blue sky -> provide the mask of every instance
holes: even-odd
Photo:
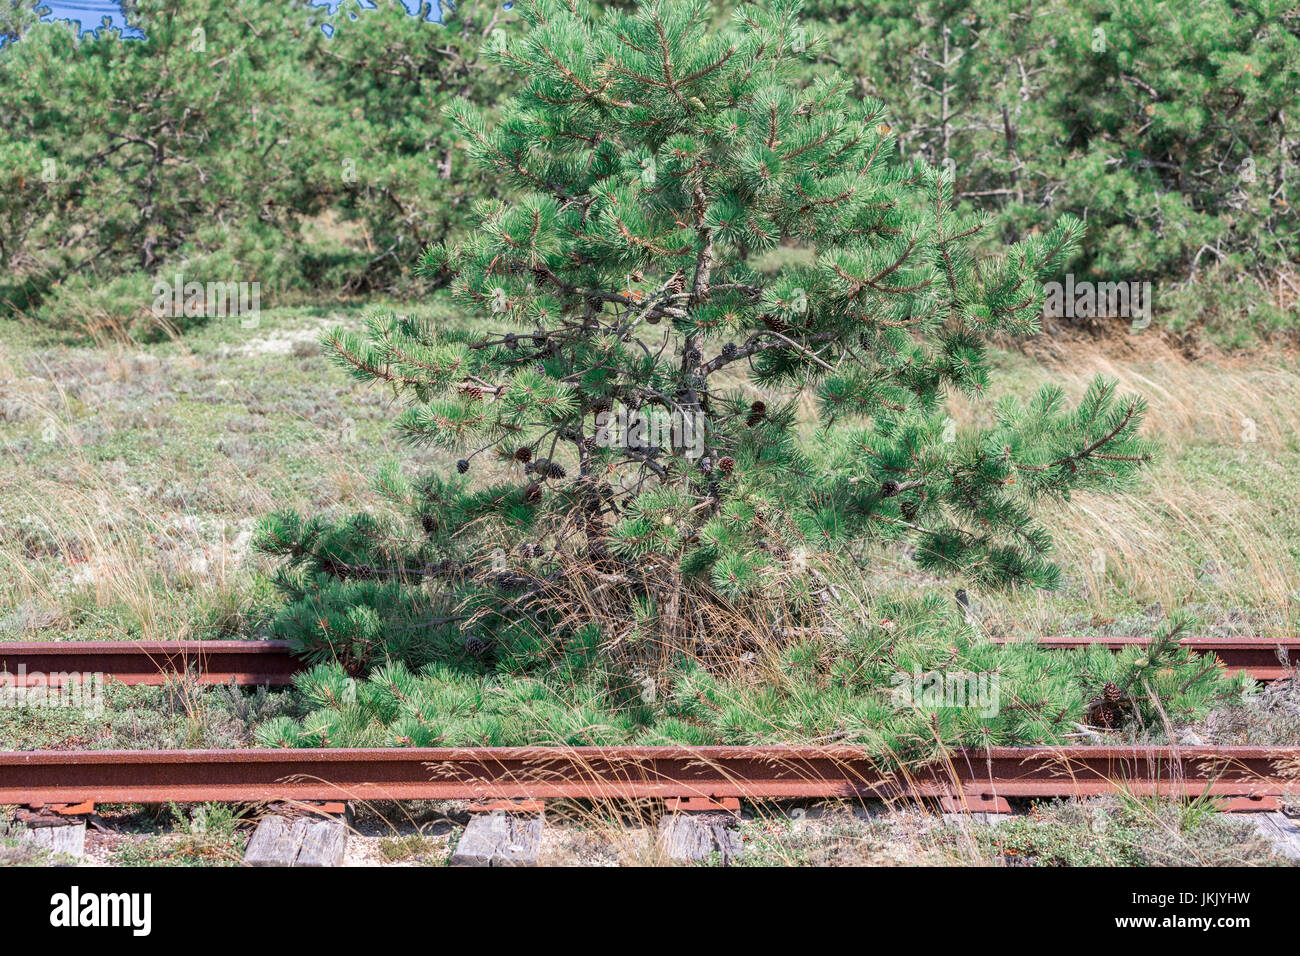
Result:
[[[105,0],[66,0],[62,2],[55,0],[45,0],[44,5],[50,7],[51,15],[42,19],[66,19],[81,23],[82,30],[98,30],[104,16],[109,16],[114,26],[124,30],[128,36],[139,37],[141,32],[127,27],[117,2],[105,2]]]
[[[51,9],[51,15],[45,19],[65,19],[79,22],[83,30],[98,30],[104,16],[109,16],[114,26],[125,30],[127,36],[138,37],[142,35],[139,31],[127,26],[121,13],[119,3],[107,0],[45,0],[45,5]],[[414,14],[418,12],[421,0],[402,0],[405,7]],[[319,0],[315,6],[328,6],[332,11],[339,5],[338,0]],[[438,6],[435,0],[430,4],[433,8],[433,17],[437,16]],[[362,6],[373,7],[373,3],[366,0],[360,0]]]

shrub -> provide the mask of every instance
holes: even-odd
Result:
[[[981,261],[971,247],[986,224],[952,211],[950,179],[923,163],[892,163],[893,137],[877,103],[853,104],[831,78],[797,89],[796,3],[742,7],[730,28],[714,31],[707,3],[655,3],[596,21],[584,8],[532,1],[517,7],[532,29],[494,54],[526,78],[493,131],[468,102],[450,111],[473,158],[521,196],[479,203],[480,227],[462,243],[429,247],[423,268],[453,274],[452,297],[482,320],[450,327],[380,313],[364,334],[328,333],[329,354],[360,380],[383,383],[409,405],[397,424],[407,438],[462,455],[454,471],[413,481],[390,468],[380,484],[412,519],[418,537],[365,515],[342,523],[279,514],[264,525],[262,547],[289,560],[281,582],[291,602],[276,628],[313,660],[339,659],[357,673],[395,656],[416,663],[490,654],[528,667],[577,640],[630,674],[653,671],[682,655],[705,661],[825,626],[835,607],[834,568],[838,556],[908,540],[921,566],[990,587],[1055,584],[1048,532],[1033,521],[1035,503],[1079,488],[1114,489],[1132,477],[1151,451],[1136,434],[1144,404],[1099,379],[1075,409],[1052,387],[1025,403],[999,402],[988,425],[958,432],[944,410],[948,390],[984,396],[988,337],[1033,332],[1042,304],[1039,279],[1060,267],[1081,227],[1072,219]],[[785,240],[813,253],[760,274],[749,259]],[[809,445],[795,434],[800,395],[814,396],[823,426]],[[645,424],[676,422],[677,434],[647,435]]]

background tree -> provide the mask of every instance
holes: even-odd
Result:
[[[438,9],[427,4],[414,17],[400,0],[387,0],[371,10],[349,0],[325,20],[331,34],[314,42],[304,65],[314,76],[315,90],[310,95],[317,170],[313,178],[328,192],[329,207],[344,229],[360,234],[359,251],[339,267],[344,292],[397,291],[411,288],[411,266],[425,245],[462,234],[470,222],[473,200],[492,194],[490,182],[455,150],[453,131],[443,117],[443,106],[460,96],[491,112],[505,98],[514,78],[480,55],[480,48],[509,32],[515,17],[501,3],[466,0]],[[428,23],[434,14],[442,17],[439,26]]]
[[[260,0],[179,5],[161,0],[140,0],[132,11],[146,31],[145,39],[125,41],[114,28],[78,37],[74,24],[41,22],[0,55],[0,81],[9,92],[0,108],[0,149],[19,158],[5,168],[10,180],[2,214],[25,227],[12,234],[3,255],[10,279],[0,292],[7,307],[26,311],[40,309],[52,321],[70,325],[83,308],[82,326],[121,325],[149,319],[152,277],[165,269],[266,284],[269,291],[293,270],[294,256],[284,241],[295,236],[300,219],[320,209],[313,188],[304,179],[290,103],[299,98],[302,79],[284,53],[294,44],[285,36],[286,9],[294,10],[305,26],[307,3],[281,4]]]
[[[891,103],[906,152],[918,151],[932,163],[952,162],[957,200],[972,207],[997,212],[1009,231],[1043,228],[1064,212],[1086,218],[1089,237],[1070,266],[1098,278],[1195,281],[1215,264],[1234,281],[1250,277],[1266,290],[1277,290],[1272,312],[1294,300],[1296,263],[1300,261],[1294,208],[1288,192],[1300,159],[1294,123],[1300,92],[1295,66],[1300,56],[1300,17],[1291,3],[1268,0],[1209,0],[1197,3],[1027,0],[928,0],[857,5],[810,0],[805,15],[826,27],[833,42],[820,56],[860,80],[856,93]],[[1257,325],[1285,324],[1278,314],[1258,318]]]
[[[184,261],[189,271],[262,282],[266,303],[301,294],[407,293],[427,285],[411,275],[415,249],[467,228],[472,197],[488,196],[489,180],[447,148],[455,133],[440,110],[449,98],[462,94],[492,115],[515,76],[507,66],[478,53],[485,35],[512,33],[514,13],[486,0],[468,0],[414,17],[396,0],[369,9],[347,0],[335,10],[259,0],[190,4],[143,0],[127,13],[145,39],[125,42],[113,29],[77,37],[69,23],[36,23],[35,0],[9,0],[0,34],[23,40],[0,44],[0,76],[10,94],[0,106],[0,261],[0,306],[57,327],[129,326],[157,271]],[[952,172],[956,208],[996,213],[1000,225],[978,240],[986,253],[1069,212],[1086,222],[1088,240],[1065,268],[1097,280],[1160,280],[1158,320],[1235,345],[1275,331],[1294,333],[1300,232],[1288,186],[1297,176],[1300,21],[1289,0],[1204,0],[1196,3],[1040,0],[887,0],[869,5],[810,1],[805,16],[829,37],[798,71],[802,83],[828,70],[847,80],[849,97],[889,103],[898,150]],[[710,22],[724,23],[732,6],[714,2]],[[600,3],[627,13],[635,3]],[[49,181],[46,160],[63,166]]]
[[[114,28],[78,36],[73,23],[37,23],[28,3],[12,3],[12,33],[23,37],[0,51],[0,81],[9,92],[0,106],[0,221],[1,309],[27,313],[52,326],[85,331],[158,331],[150,311],[154,278],[260,282],[267,305],[308,290],[329,295],[410,289],[417,250],[465,228],[472,198],[490,194],[466,163],[450,162],[450,130],[440,111],[449,98],[462,95],[489,108],[501,97],[506,75],[481,63],[477,52],[486,34],[509,26],[510,14],[497,4],[470,0],[442,9],[443,25],[412,15],[396,0],[370,10],[348,0],[331,15],[306,3],[271,0],[177,4],[168,0],[140,0],[128,13],[145,38],[128,41]]]
[[[599,647],[629,673],[683,652],[701,656],[825,623],[835,602],[831,557],[905,537],[923,566],[989,587],[1055,584],[1048,533],[1032,519],[1035,502],[1079,488],[1117,488],[1151,453],[1137,434],[1144,406],[1099,380],[1075,409],[1054,389],[987,409],[983,426],[958,431],[944,409],[952,391],[984,399],[989,338],[1033,332],[1043,305],[1039,280],[1058,271],[1082,229],[1072,218],[983,260],[973,253],[986,224],[953,211],[950,178],[922,162],[894,163],[894,132],[879,103],[854,101],[844,81],[828,75],[799,89],[795,73],[818,40],[800,25],[794,0],[743,6],[721,30],[703,0],[651,3],[597,20],[584,3],[531,0],[516,7],[530,29],[491,51],[524,78],[495,129],[467,102],[451,110],[468,154],[519,198],[479,203],[480,226],[461,244],[431,246],[421,264],[428,273],[452,273],[452,297],[480,321],[442,326],[380,313],[365,334],[329,333],[327,350],[358,378],[386,386],[410,406],[397,423],[411,441],[446,447],[461,456],[454,472],[408,482],[392,469],[380,481],[420,526],[419,542],[369,516],[341,523],[281,514],[264,528],[263,547],[290,559],[282,583],[293,600],[277,627],[307,653],[361,668],[393,654],[421,661],[488,653],[512,662],[546,658],[571,639]],[[634,433],[612,441],[599,427],[622,408],[694,426],[703,446]],[[763,272],[755,258],[780,243],[803,250],[802,261]],[[798,437],[799,396],[813,395],[821,424],[809,442]]]

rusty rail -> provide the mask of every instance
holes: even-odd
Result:
[[[1289,677],[1300,664],[1300,640],[1277,641],[1245,640],[1199,637],[1180,639],[1180,645],[1201,653],[1214,654],[1229,671],[1246,671],[1257,680],[1268,681]],[[1116,653],[1128,647],[1147,644],[1149,639],[1136,637],[1113,637],[1103,638],[1041,637],[1036,640],[1041,646],[1054,649],[1074,649],[1101,644]],[[1015,644],[1021,639],[993,638],[994,643]]]
[[[150,642],[0,642],[0,676],[7,672],[20,686],[59,684],[65,675],[102,673],[127,684],[159,685],[175,673],[193,669],[201,683],[221,683],[287,685],[303,664],[292,656],[287,641],[154,641]],[[1300,641],[1249,641],[1193,637],[1180,642],[1198,652],[1215,654],[1229,671],[1245,670],[1258,680],[1275,680],[1290,675],[1300,663]],[[1134,637],[1090,638],[1047,637],[1036,640],[1047,648],[1068,649],[1102,643],[1116,653],[1126,647],[1146,643],[1146,639]],[[996,644],[1016,643],[1016,639],[994,638]]]
[[[170,675],[192,671],[201,683],[210,684],[234,682],[241,685],[288,685],[303,666],[283,641],[130,641],[122,642],[0,642],[0,681],[7,680],[19,686],[55,686],[77,679],[77,675],[103,674],[126,684],[161,685]],[[1180,643],[1202,653],[1213,653],[1229,671],[1246,671],[1259,680],[1274,680],[1290,676],[1300,664],[1300,641],[1247,641],[1193,637]],[[1113,651],[1146,643],[1146,639],[1133,637],[1091,638],[1038,637],[1038,643],[1048,648],[1071,649],[1102,643]],[[1016,643],[1016,639],[994,638],[996,644]]]
[[[215,684],[231,682],[243,685],[287,685],[304,665],[291,654],[286,641],[192,641],[64,642],[0,642],[0,675],[6,674],[16,686],[60,686],[79,679],[81,675],[104,674],[126,684],[160,685],[171,675],[192,670],[202,684]]]
[[[956,751],[948,761],[908,772],[885,769],[863,751],[845,747],[748,746],[744,747],[586,747],[201,750],[189,751],[74,751],[0,752],[0,804],[76,804],[88,801],[140,803],[456,799],[801,798],[868,797],[935,800],[948,809],[1008,810],[1007,798],[1087,797],[1121,789],[1136,795],[1214,796],[1232,810],[1276,809],[1282,796],[1300,794],[1300,747],[1120,747],[998,748]]]

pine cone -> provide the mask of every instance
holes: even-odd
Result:
[[[595,436],[588,436],[582,439],[582,446],[585,451],[589,453],[593,452],[597,446],[597,442]]]
[[[607,413],[611,411],[613,406],[612,399],[605,397],[598,400],[593,406],[593,412],[598,415]]]
[[[715,480],[710,482],[707,489],[709,496],[715,499],[719,499],[721,496],[721,483]]]
[[[736,463],[734,458],[730,456],[724,456],[718,460],[718,469],[725,475],[730,475],[734,469]]]
[[[514,460],[523,463],[528,463],[532,457],[532,448],[525,446],[516,450],[514,454]]]
[[[562,479],[566,477],[566,470],[560,464],[552,462],[547,466],[546,473],[547,478]]]
[[[881,486],[881,496],[886,498],[895,496],[900,493],[900,486],[898,482],[891,479],[884,482]]]
[[[909,521],[913,520],[916,516],[919,510],[919,503],[913,499],[908,499],[903,502],[900,507],[901,512],[904,518]]]
[[[1110,729],[1118,726],[1124,715],[1125,710],[1122,691],[1112,682],[1108,682],[1104,685],[1102,695],[1093,699],[1088,706],[1089,718],[1094,725],[1106,729]]]
[[[426,535],[432,538],[436,531],[437,527],[437,523],[432,515],[426,513],[421,516],[421,525]]]
[[[733,342],[727,342],[722,346],[721,355],[725,360],[730,361],[735,359],[739,352],[738,346]]]
[[[488,649],[489,645],[485,640],[475,635],[471,635],[465,639],[465,649],[472,655],[478,657],[483,655]]]
[[[536,482],[530,482],[525,489],[525,501],[531,504],[537,504],[542,498],[542,490],[540,485]]]
[[[469,460],[461,459],[456,462],[456,466],[458,473],[463,474],[469,470]]]

